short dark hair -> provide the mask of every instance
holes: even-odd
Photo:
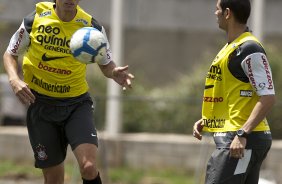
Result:
[[[223,11],[227,8],[229,8],[233,13],[236,19],[239,23],[246,24],[250,15],[251,11],[251,5],[249,0],[221,0],[220,5]]]

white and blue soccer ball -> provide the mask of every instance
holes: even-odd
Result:
[[[105,37],[102,32],[101,32],[95,28],[91,27],[85,27],[78,29],[72,36],[70,42],[70,49],[73,55],[76,59],[82,63],[87,64],[95,63],[99,63],[103,62],[106,58],[106,55],[107,41]]]

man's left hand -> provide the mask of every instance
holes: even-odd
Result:
[[[127,66],[129,65],[122,67],[115,67],[112,72],[112,77],[117,83],[123,87],[123,90],[126,90],[128,88],[132,88],[132,85],[131,80],[135,79],[134,78],[134,76],[130,73],[127,72],[129,67]]]
[[[235,158],[239,158],[240,159],[244,157],[244,151],[246,146],[247,140],[247,139],[243,137],[239,137],[236,135],[233,140],[230,146],[230,156]]]

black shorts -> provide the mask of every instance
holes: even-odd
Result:
[[[209,161],[208,161],[205,184],[257,184],[259,179],[259,174],[261,165],[267,154],[269,149],[246,150],[244,157],[241,159],[230,157],[230,153],[229,149],[224,149],[220,148],[215,150],[212,155]]]
[[[45,168],[57,165],[61,163],[65,160],[67,151],[67,146],[70,145],[73,151],[79,144],[88,143],[98,145],[98,138],[94,123],[93,110],[93,103],[88,93],[79,97],[67,99],[54,99],[37,94],[35,103],[31,104],[27,113],[27,124],[28,132],[35,159],[35,167],[41,168]]]
[[[247,145],[245,150],[244,157],[241,159],[230,157],[230,153],[229,149],[230,145],[236,134],[235,132],[229,132],[222,134],[214,135],[214,139],[216,144],[216,149],[213,153],[207,165],[206,180],[205,184],[258,184],[260,168],[264,159],[265,159],[270,148],[272,142],[271,133],[267,131],[264,132],[253,132],[248,135],[247,141]]]

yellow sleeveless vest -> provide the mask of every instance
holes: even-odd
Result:
[[[204,126],[203,131],[212,132],[218,132],[235,131],[242,127],[242,126],[247,120],[257,102],[259,98],[256,93],[253,89],[250,83],[245,83],[235,78],[231,73],[228,68],[228,58],[230,54],[234,51],[243,43],[249,40],[259,42],[250,32],[244,33],[230,44],[226,44],[217,55],[214,60],[207,75],[203,100],[202,111],[202,117]],[[252,131],[262,131],[269,130],[269,128],[266,118]]]
[[[72,56],[69,47],[70,40],[72,35],[77,29],[88,26],[91,26],[91,21],[92,17],[86,13],[79,7],[77,9],[77,15],[71,22],[62,22],[57,16],[53,7],[54,3],[46,2],[36,4],[36,12],[30,34],[31,43],[23,59],[23,70],[25,83],[28,83],[29,87],[41,94],[53,97],[59,97],[61,98],[78,96],[88,91],[88,85],[86,81],[86,65],[79,62]]]

